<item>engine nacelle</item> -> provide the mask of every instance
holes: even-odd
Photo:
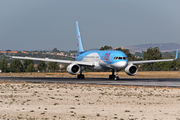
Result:
[[[126,74],[131,75],[129,76],[133,76],[136,75],[138,71],[138,67],[134,65],[128,65],[125,69]]]
[[[70,64],[69,66],[68,64],[67,71],[67,72],[73,75],[77,75],[81,70],[81,67],[77,64]]]

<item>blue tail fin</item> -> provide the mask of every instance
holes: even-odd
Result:
[[[84,51],[82,43],[79,29],[78,22],[76,20],[76,32],[77,42],[77,46],[78,52],[80,52]]]

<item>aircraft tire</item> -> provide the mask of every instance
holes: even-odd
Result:
[[[81,79],[84,79],[85,77],[82,73]]]
[[[117,77],[114,75],[109,75],[109,79],[116,80],[120,79],[119,78],[117,75]]]
[[[115,82],[117,80],[119,80],[119,78],[120,77],[116,76],[114,78]]]
[[[82,74],[81,74],[76,77],[79,79],[84,79],[86,77]]]

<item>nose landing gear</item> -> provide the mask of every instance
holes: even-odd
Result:
[[[112,75],[109,75],[109,79],[116,80],[120,79],[119,78],[118,73],[119,71],[116,69],[112,69]],[[116,72],[116,75],[114,75],[114,72]]]

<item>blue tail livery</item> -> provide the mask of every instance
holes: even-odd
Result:
[[[78,22],[76,20],[76,34],[77,42],[77,46],[78,52],[80,52],[84,51],[81,39],[80,31],[79,30]]]

